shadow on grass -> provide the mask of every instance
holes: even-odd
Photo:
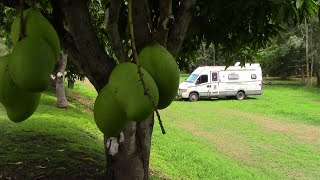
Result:
[[[104,179],[104,159],[99,159],[100,157],[92,153],[92,150],[84,146],[78,146],[79,142],[74,141],[71,139],[55,134],[35,132],[28,129],[20,129],[20,131],[16,131],[13,133],[9,130],[0,133],[1,137],[0,160],[0,176],[7,179],[54,179],[58,178],[79,179],[84,179],[89,178],[100,179]]]

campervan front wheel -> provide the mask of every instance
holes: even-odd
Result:
[[[199,97],[199,95],[197,93],[193,92],[189,94],[189,101],[193,102],[198,101]]]
[[[245,99],[246,96],[244,92],[243,91],[239,91],[238,93],[237,91],[236,97],[238,100],[242,100]]]

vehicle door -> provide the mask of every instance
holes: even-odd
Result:
[[[218,72],[211,72],[211,83],[209,87],[210,88],[210,92],[209,96],[213,97],[218,95],[219,93],[219,85],[218,76]]]
[[[210,93],[210,87],[211,87],[209,82],[209,78],[208,74],[203,74],[201,75],[200,75],[196,81],[196,88],[198,92],[200,97],[208,97]]]

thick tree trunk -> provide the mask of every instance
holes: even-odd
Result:
[[[106,152],[107,158],[107,179],[149,179],[149,163],[151,143],[151,136],[152,134],[154,121],[153,116],[148,119],[139,123],[132,122],[128,126],[124,131],[118,138],[110,137],[105,137]]]
[[[56,80],[54,75],[52,73],[49,78],[50,82],[50,87],[49,85],[50,90],[54,91],[55,93],[56,89]]]
[[[305,16],[305,20],[306,36],[306,49],[305,47],[306,55],[306,67],[307,83],[307,87],[311,87],[310,72],[309,57],[309,37],[308,26],[307,19]]]
[[[216,52],[214,44],[212,48],[213,52],[212,50],[213,54],[212,53],[213,60],[213,66],[217,65],[216,64]]]
[[[301,72],[301,85],[303,85],[304,87],[305,83],[305,70],[303,66],[302,65]]]
[[[106,54],[97,37],[93,29],[85,0],[60,0],[56,1],[52,0],[55,8],[62,8],[69,26],[70,33],[59,31],[63,47],[72,58],[77,66],[81,68],[98,92],[107,84],[111,72],[115,65],[115,61]],[[107,179],[149,179],[149,163],[151,140],[154,122],[153,116],[148,119],[139,123],[131,122],[119,137],[105,137],[105,144],[107,167]],[[169,51],[176,57],[182,45],[192,13],[191,10],[196,1],[194,0],[186,0],[181,2],[181,6],[176,14],[174,25],[167,34],[166,29],[162,32],[163,36],[168,36],[167,46]],[[148,18],[145,6],[145,0],[133,0],[133,17],[134,33],[136,41],[136,48],[138,52],[146,45],[153,41],[148,26]],[[170,14],[170,11],[161,11],[160,13]],[[161,7],[171,7],[171,5],[164,5]],[[109,30],[114,31],[115,27]],[[168,4],[172,1],[166,1]],[[118,43],[118,40],[113,41]]]
[[[311,65],[310,69],[311,67],[310,72],[310,86],[312,86],[313,82],[313,77],[314,71],[313,73],[314,69],[314,48],[315,50],[313,43],[313,34],[311,30],[310,35],[310,41],[311,57]]]
[[[219,65],[218,52],[219,48],[218,50],[219,47],[217,43],[214,43],[214,51],[215,59],[214,57],[215,61],[215,65]]]
[[[317,82],[317,86],[320,87],[320,82],[319,67],[319,63],[317,62],[315,62],[314,67],[314,74],[315,72]]]
[[[62,108],[67,108],[68,103],[65,92],[64,79],[65,76],[64,75],[66,69],[67,61],[67,54],[63,54],[62,53],[61,58],[58,63],[59,63],[59,69],[57,74],[56,75],[56,91],[57,103],[57,107]]]
[[[149,179],[149,163],[152,131],[153,131],[154,118],[153,116],[148,119],[139,123],[132,122],[123,132],[122,136],[116,138],[112,137],[105,137],[105,141],[107,160],[107,179]],[[145,0],[133,0],[133,16],[134,34],[136,41],[136,48],[138,52],[145,46],[152,42],[152,38],[148,26],[148,13],[145,7]],[[180,32],[178,39],[176,36],[174,40],[169,38],[167,43],[171,45],[168,49],[171,52],[175,52],[174,56],[176,56],[180,49],[185,35],[187,26],[191,18],[190,8],[194,5],[195,1],[186,0],[181,6],[180,15],[185,15],[183,19],[178,16],[178,20],[175,25],[177,29],[172,31],[171,33],[175,33]],[[165,43],[168,35],[168,31],[164,29],[158,33],[156,39],[163,39],[161,45]],[[171,10],[165,11],[164,10],[160,12],[163,13],[162,17],[165,17],[171,13]],[[171,5],[165,5],[165,3],[172,3],[168,0],[163,2],[162,7],[171,7]],[[163,29],[163,23],[160,23],[158,28],[159,29]],[[162,38],[158,37],[162,36]],[[117,151],[113,150],[117,149]]]
[[[107,179],[149,179],[149,162],[151,142],[151,136],[153,128],[153,116],[139,123],[131,122],[127,128],[123,132],[122,137],[105,137],[105,143],[107,166]],[[151,42],[151,35],[148,26],[148,20],[146,15],[147,13],[145,7],[145,0],[133,0],[133,18],[134,34],[135,38],[136,48],[138,52],[145,46]]]

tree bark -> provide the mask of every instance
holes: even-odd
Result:
[[[65,75],[64,74],[66,69],[67,61],[67,54],[62,54],[60,59],[58,63],[59,63],[59,69],[57,74],[56,75],[56,91],[57,103],[57,107],[62,108],[67,108],[68,104],[68,103],[65,92],[64,79]]]
[[[306,36],[306,49],[305,47],[306,55],[306,66],[307,82],[307,87],[311,87],[310,74],[309,56],[309,39],[308,26],[307,19],[305,16],[305,20]]]
[[[167,42],[169,30],[170,22],[173,18],[172,11],[172,0],[159,0],[159,4],[160,16],[159,22],[156,33],[156,41],[160,44],[165,47],[167,46]]]
[[[56,89],[56,79],[54,75],[52,73],[49,78],[50,82],[50,87],[49,85],[50,90],[54,91],[55,93]]]
[[[123,132],[123,134],[116,138],[110,137],[105,137],[105,144],[107,147],[105,148],[107,157],[107,179],[149,179],[149,163],[151,143],[151,139],[153,128],[154,121],[153,116],[148,119],[139,123],[132,122],[128,126]],[[116,152],[112,150],[116,148]]]
[[[312,31],[311,29],[310,36],[310,42],[311,56],[311,60],[310,75],[310,86],[312,86],[314,69],[314,52],[313,37]]]
[[[213,66],[217,65],[216,64],[216,52],[214,44],[212,47],[212,51],[213,55],[212,53],[213,61]]]
[[[75,59],[75,64],[83,70],[87,77],[93,85],[97,91],[100,91],[108,81],[111,72],[116,65],[116,61],[107,55],[105,51],[104,46],[100,44],[99,38],[98,38],[91,21],[89,12],[86,0],[58,0],[59,7],[63,9],[64,14],[69,26],[70,34],[63,34],[61,38],[63,46],[66,50],[67,54],[73,57],[70,59]]]
[[[106,54],[104,47],[100,44],[91,24],[88,10],[86,4],[86,0],[57,0],[58,7],[62,8],[67,22],[69,26],[69,32],[60,32],[59,36],[61,37],[62,46],[75,62],[76,65],[81,68],[98,92],[107,84],[111,71],[116,65],[115,61]],[[107,165],[107,179],[149,179],[149,163],[152,131],[153,131],[154,118],[152,116],[146,120],[139,123],[131,122],[119,137],[108,137],[106,135],[104,139]],[[186,29],[191,18],[191,7],[196,2],[193,0],[185,0],[182,4],[176,16],[177,20],[169,32],[167,44],[171,44],[169,50],[175,57],[180,49],[186,33]],[[134,33],[136,41],[136,48],[138,52],[148,44],[152,42],[152,38],[148,26],[148,19],[146,15],[145,0],[133,0],[133,17]],[[52,3],[56,3],[54,0]]]
[[[196,0],[185,0],[183,1],[182,1],[180,6],[175,15],[175,19],[176,21],[173,25],[173,26],[169,31],[167,46],[168,51],[174,56],[172,57],[177,57],[178,54],[182,46],[183,41],[187,32],[188,27],[192,17],[193,9],[194,6],[196,2]]]
[[[105,29],[112,48],[114,53],[117,58],[119,62],[123,62],[127,61],[128,58],[126,57],[127,55],[125,53],[123,44],[121,42],[120,36],[118,28],[118,23],[119,15],[123,1],[124,0],[112,0],[110,3],[110,5],[105,12],[105,23],[106,27]]]
[[[149,179],[149,163],[151,142],[151,138],[153,127],[153,115],[149,118],[139,123],[131,122],[125,130],[124,130],[122,135],[124,140],[123,142],[121,141],[122,137],[121,136],[116,138],[112,137],[105,137],[105,146],[107,158],[107,179]],[[151,35],[147,25],[148,21],[146,14],[146,10],[144,7],[144,0],[133,0],[133,19],[134,33],[137,52],[138,52],[145,46],[151,43]],[[114,152],[113,149],[118,149]]]
[[[305,70],[303,66],[302,65],[301,72],[301,83],[303,86],[306,85],[305,80]]]
[[[314,72],[316,76],[317,82],[317,86],[320,87],[320,81],[319,68],[319,64],[320,63],[316,62],[315,62],[314,66],[315,64],[314,68]]]

